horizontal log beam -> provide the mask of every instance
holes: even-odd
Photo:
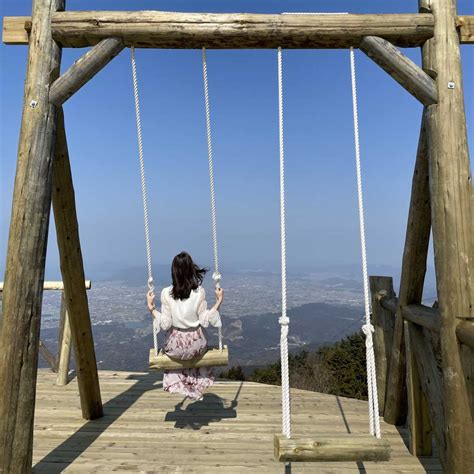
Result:
[[[379,36],[400,47],[417,47],[433,36],[434,24],[432,14],[394,14],[300,15],[229,13],[184,13],[149,11],[123,12],[101,11],[67,11],[54,14],[51,25],[53,38],[63,47],[82,47],[93,46],[108,37],[121,37],[127,47],[186,49],[199,49],[203,47],[215,49],[276,48],[280,46],[289,49],[326,48],[339,48],[358,47],[363,36]],[[5,17],[3,27],[3,42],[7,44],[28,44],[27,33],[29,18],[23,16],[23,21],[18,17]]]
[[[79,59],[64,73],[53,83],[50,89],[49,98],[50,102],[57,106],[61,106],[65,102],[76,92],[92,78],[112,60],[117,55],[123,50],[125,46],[120,38],[106,38],[101,41]]]
[[[474,350],[474,321],[463,321],[458,324],[456,330],[456,334],[459,341]]]
[[[402,314],[404,319],[430,330],[434,331],[439,333],[441,324],[439,312],[436,308],[432,308],[423,305],[413,304],[411,305],[407,305],[402,308]]]
[[[368,36],[363,38],[359,46],[360,50],[363,52],[391,76],[397,82],[401,85],[413,96],[426,106],[437,103],[438,99],[437,87],[435,81],[417,65],[402,53],[394,45],[382,38],[372,36]]]
[[[412,304],[402,307],[403,318],[422,327],[439,333],[441,322],[438,309],[425,306]],[[459,341],[474,350],[474,321],[468,320],[463,320],[456,326],[456,334]],[[394,314],[398,307],[398,298],[394,297],[390,298],[381,293],[378,298],[382,307]]]
[[[62,281],[45,281],[43,286],[43,290],[60,290],[60,291],[64,290],[64,285]],[[86,290],[90,290],[91,288],[91,280],[85,280],[85,282],[84,282]],[[0,282],[0,292],[2,292],[3,291],[4,281]]]
[[[289,439],[282,435],[274,435],[274,447],[275,459],[282,462],[326,462],[330,461],[337,462],[347,462],[352,461],[356,462],[371,461],[386,461],[390,459],[391,448],[387,440],[368,435],[354,434],[344,434],[336,435],[332,434],[327,436],[323,435],[319,435],[312,438],[293,438]]]
[[[474,14],[469,16],[458,16],[457,21],[458,30],[461,44],[474,44]]]
[[[377,299],[378,299],[382,307],[386,309],[392,313],[394,316],[396,312],[397,312],[399,303],[398,297],[392,297],[388,296],[386,292],[379,292],[378,296],[377,294]]]

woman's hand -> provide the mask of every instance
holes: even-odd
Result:
[[[216,303],[219,307],[222,303],[224,298],[224,290],[221,288],[216,288],[215,291],[216,299]]]
[[[155,295],[153,290],[151,290],[147,292],[147,305],[150,312],[154,312],[153,311],[155,308],[154,299],[155,301]]]

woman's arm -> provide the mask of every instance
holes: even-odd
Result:
[[[205,290],[201,288],[202,295],[200,304],[198,310],[199,321],[201,326],[206,327],[210,324],[215,327],[221,327],[222,324],[219,312],[220,307],[223,301],[224,293],[223,289],[220,288],[215,290],[216,298],[216,302],[212,308],[207,309],[207,302],[205,298]]]
[[[151,314],[157,321],[158,325],[161,329],[165,330],[169,329],[172,325],[171,308],[167,300],[165,292],[166,289],[163,289],[161,295],[161,312],[156,309],[154,301],[156,297],[152,289],[147,294],[147,305],[149,310]]]

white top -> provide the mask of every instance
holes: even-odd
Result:
[[[213,309],[207,309],[207,303],[205,297],[205,290],[201,286],[196,289],[191,291],[190,295],[187,299],[179,300],[173,298],[171,294],[172,285],[163,289],[161,293],[161,312],[155,309],[152,313],[157,320],[161,329],[166,330],[173,326],[180,329],[187,329],[196,328],[199,326],[206,327],[210,324],[215,327],[222,327],[219,311]]]

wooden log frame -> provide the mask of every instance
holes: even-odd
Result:
[[[370,276],[370,286],[372,297],[372,322],[375,330],[374,335],[374,346],[378,394],[379,415],[383,416],[386,396],[387,379],[392,348],[394,322],[394,318],[390,311],[386,309],[382,306],[378,295],[382,294],[389,299],[394,298],[393,281],[391,277],[377,276]]]
[[[68,11],[54,14],[51,25],[53,37],[62,47],[84,47],[93,46],[108,37],[121,37],[127,47],[186,49],[200,49],[204,47],[211,49],[275,48],[280,47],[289,49],[358,47],[363,36],[379,36],[400,47],[417,47],[433,36],[433,17],[429,14],[399,14],[295,15],[239,13],[188,13],[149,11]],[[24,34],[18,30],[22,23],[17,17],[4,22],[3,41],[8,44],[26,44]]]
[[[389,42],[382,38],[371,36],[365,36],[360,43],[359,49],[363,52],[391,76],[396,81],[424,105],[429,105],[434,104],[438,101],[437,87],[435,81],[424,71]]]
[[[222,351],[217,348],[211,348],[201,357],[188,360],[173,359],[166,355],[163,351],[159,351],[158,355],[155,354],[154,348],[150,349],[149,358],[149,368],[153,370],[167,370],[193,368],[205,367],[228,366],[228,349],[227,345],[224,345]]]
[[[102,69],[117,55],[123,50],[124,44],[120,38],[106,38],[96,45],[77,61],[53,83],[50,89],[49,98],[50,102],[59,107]]]
[[[430,161],[430,192],[435,265],[438,293],[439,310],[441,319],[440,340],[443,376],[442,381],[446,428],[446,473],[469,472],[474,464],[474,450],[466,440],[474,440],[474,430],[466,384],[456,330],[460,317],[474,317],[474,244],[472,240],[474,233],[474,219],[471,201],[472,187],[468,149],[458,34],[456,28],[456,0],[430,0],[435,22],[434,36],[429,48],[430,64],[437,73],[439,103],[428,107],[427,124]],[[427,57],[423,55],[424,62]]]
[[[332,434],[330,435],[319,435],[312,438],[287,438],[283,435],[275,435],[274,439],[275,459],[281,462],[347,462],[352,461],[356,462],[371,461],[386,461],[390,459],[390,446],[387,440],[369,435],[353,434],[344,434],[336,435]]]
[[[53,171],[53,193],[52,200],[60,258],[60,264],[64,285],[64,292],[74,348],[78,383],[81,402],[82,414],[85,419],[96,419],[103,415],[102,405],[89,310],[86,290],[84,286],[84,272],[76,212],[74,191],[70,167],[63,113],[62,109],[58,107],[58,124]]]
[[[0,386],[10,388],[3,392],[0,398],[0,472],[27,472],[31,471],[34,412],[41,310],[48,228],[51,203],[52,166],[56,128],[56,109],[48,102],[49,83],[58,77],[61,54],[60,47],[52,40],[50,27],[52,12],[63,8],[63,0],[34,0],[32,10],[32,26],[26,77],[22,120],[9,235],[3,296],[3,318],[0,345],[2,356],[0,360]]]
[[[416,162],[413,176],[411,196],[404,251],[402,262],[402,271],[400,284],[399,305],[395,319],[394,335],[387,386],[387,395],[384,416],[385,421],[392,424],[404,424],[407,415],[406,384],[406,363],[404,341],[404,329],[402,309],[405,305],[421,302],[425,275],[431,225],[429,188],[428,183],[428,153],[427,146],[426,109],[422,116]],[[410,447],[413,453],[425,453],[424,445],[426,440],[426,454],[430,448],[430,444],[427,439],[422,437],[425,430],[412,427],[412,442]],[[412,369],[411,374],[417,377],[416,367],[411,359]],[[422,393],[417,393],[421,404],[425,403]],[[410,403],[417,403],[412,397]],[[411,413],[415,413],[418,409],[414,408]],[[415,381],[412,386],[416,386]]]

